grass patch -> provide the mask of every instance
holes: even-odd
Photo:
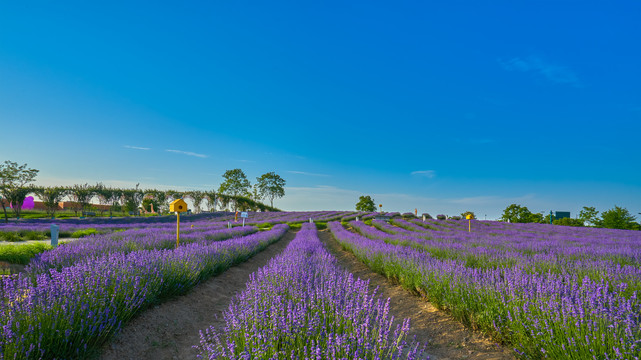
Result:
[[[274,224],[267,222],[259,224],[256,225],[256,226],[259,230],[264,231],[271,230]]]

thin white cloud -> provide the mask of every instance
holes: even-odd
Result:
[[[577,87],[581,87],[581,84],[576,74],[569,68],[557,65],[551,64],[536,56],[530,56],[525,58],[515,57],[505,61],[501,59],[498,60],[499,64],[507,71],[514,71],[519,72],[532,73],[542,77],[548,81],[561,84],[565,84]]]
[[[179,150],[167,149],[164,151],[169,152],[176,153],[185,155],[197,157],[202,158],[207,158],[208,156],[209,155],[200,154],[192,152]]]
[[[433,170],[422,170],[418,171],[415,171],[411,172],[411,175],[421,176],[423,177],[430,178],[430,179],[435,177],[436,176],[436,172]]]
[[[303,175],[309,176],[324,177],[329,177],[331,176],[326,174],[312,173],[300,171],[286,171],[289,173]]]
[[[125,148],[139,150],[150,150],[150,148],[134,146],[126,145],[122,146]]]

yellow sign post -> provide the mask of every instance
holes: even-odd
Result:
[[[470,214],[468,214],[467,216],[466,214],[466,219],[468,219],[469,225],[468,232],[471,232],[471,219],[474,217]]]
[[[177,234],[176,247],[180,246],[179,245],[180,221],[180,213],[182,212],[186,212],[187,210],[187,205],[185,201],[181,199],[176,199],[170,203],[170,212],[175,212],[177,216]]]

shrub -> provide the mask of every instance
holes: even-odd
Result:
[[[8,245],[0,246],[0,261],[4,261],[15,264],[20,264],[24,265],[28,264],[31,259],[38,254],[44,251],[51,249],[51,245],[43,243],[33,243],[29,244],[13,245]]]
[[[99,232],[94,228],[86,228],[88,229],[84,229],[73,232],[71,235],[72,238],[79,238],[94,234],[96,234]]]
[[[437,214],[437,219],[440,220],[445,220],[447,219],[446,215],[440,214],[438,216]]]

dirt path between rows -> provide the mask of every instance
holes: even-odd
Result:
[[[319,238],[325,245],[330,253],[336,257],[340,265],[356,277],[370,280],[370,285],[372,289],[379,287],[378,293],[385,298],[390,298],[390,314],[395,316],[396,322],[406,318],[410,318],[410,339],[416,336],[416,340],[422,344],[428,344],[426,351],[432,360],[474,359],[493,360],[515,359],[511,350],[501,347],[482,334],[469,329],[446,313],[439,310],[430,303],[420,297],[410,293],[399,285],[391,282],[383,276],[373,272],[351,253],[343,249],[327,229],[319,232]]]
[[[278,241],[246,261],[198,285],[185,295],[170,300],[144,312],[126,325],[119,334],[103,347],[100,360],[127,360],[152,359],[156,360],[175,359],[195,359],[198,352],[191,347],[199,344],[199,332],[213,325],[219,328],[225,325],[221,313],[226,310],[233,296],[244,289],[250,274],[267,264],[271,258],[280,253],[295,236],[295,232],[290,230]]]

